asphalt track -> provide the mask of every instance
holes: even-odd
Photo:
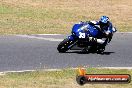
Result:
[[[132,67],[132,33],[116,33],[113,38],[110,44],[107,46],[104,54],[96,54],[88,53],[90,54],[81,53],[80,51],[76,50],[70,50],[66,53],[58,53],[57,48],[56,50],[58,43],[68,35],[12,35],[0,36],[0,71],[10,71],[29,70],[48,69],[67,68],[71,67],[75,68],[79,66],[98,67]]]

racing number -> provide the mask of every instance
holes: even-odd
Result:
[[[79,38],[85,38],[85,33],[83,33],[79,32]]]

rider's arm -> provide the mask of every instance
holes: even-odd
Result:
[[[113,33],[113,26],[111,22],[110,22],[107,30],[103,30],[103,36],[106,38],[112,35]]]
[[[99,25],[99,22],[97,21],[90,21],[88,22],[89,24],[94,26],[95,25]]]
[[[106,38],[105,42],[106,41],[106,39],[108,44],[111,40],[114,32],[113,28],[114,28],[111,22],[109,24],[108,30],[104,30],[103,34],[103,38]]]
[[[100,29],[99,24],[100,26],[99,21],[90,21],[87,23],[93,26],[98,30],[100,31]]]

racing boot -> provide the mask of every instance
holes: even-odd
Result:
[[[98,43],[97,53],[100,54],[102,54],[105,50],[105,46],[106,46],[108,42],[107,40],[107,38],[103,44],[100,44]]]

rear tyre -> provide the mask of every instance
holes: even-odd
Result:
[[[99,54],[103,54],[105,50],[105,47],[100,47],[102,48],[97,49],[97,53]]]
[[[88,48],[88,52],[91,53],[96,53],[97,49],[97,46],[91,46]]]
[[[57,49],[60,53],[64,53],[72,47],[69,46],[73,44],[73,41],[72,41],[67,38],[65,39],[58,45]]]

